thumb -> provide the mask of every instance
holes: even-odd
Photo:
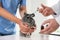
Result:
[[[42,4],[41,5],[44,9],[48,6],[46,6]]]

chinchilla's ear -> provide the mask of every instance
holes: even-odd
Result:
[[[27,15],[26,11],[24,14],[25,15]]]
[[[36,15],[33,13],[32,12],[31,17],[34,17]]]

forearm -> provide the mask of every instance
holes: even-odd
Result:
[[[1,7],[0,8],[0,16],[1,16],[9,20],[18,24],[19,24],[20,20],[21,19],[19,19],[13,15],[12,14]]]
[[[26,6],[20,6],[19,10],[21,18],[22,16],[23,18],[25,11],[26,13]]]

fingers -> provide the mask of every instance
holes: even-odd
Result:
[[[22,28],[20,28],[20,31],[25,34],[27,34],[29,31],[29,29],[27,25],[26,25]]]
[[[47,9],[48,8],[44,9],[42,13],[44,16],[48,16],[48,12]]]
[[[35,32],[33,31],[37,28],[36,27],[32,28],[29,28],[27,25],[27,28],[26,25],[24,29],[21,29],[21,32],[25,34]]]
[[[39,9],[39,14],[40,12],[41,14],[46,7],[45,5],[41,4],[42,8],[41,9],[37,8],[38,11]]]
[[[44,34],[50,34],[54,31],[53,28],[50,28],[50,29],[44,32]]]
[[[49,34],[53,32],[53,28],[52,27],[48,27],[46,28],[39,33],[48,34]]]
[[[50,27],[51,28],[46,31],[42,33],[46,34],[50,34],[56,30],[58,28],[54,28]]]
[[[30,29],[26,31],[20,31],[25,34],[34,32],[35,29]]]
[[[30,29],[29,32],[30,33],[34,32],[34,29]]]
[[[40,13],[44,15],[44,16],[48,16],[53,13],[49,13],[52,11],[51,8],[48,7],[42,4],[41,3],[42,8],[39,9],[38,7],[39,13]]]
[[[40,13],[45,16],[48,16],[49,14],[48,10],[46,9],[41,8],[40,10],[39,8],[39,13]]]
[[[24,26],[20,28],[20,31],[25,34],[28,33],[30,28],[26,25],[22,25]]]
[[[23,31],[21,31],[22,33],[27,34],[29,32],[27,31],[28,32]]]
[[[50,29],[50,26],[49,26],[44,29],[39,32],[42,33],[43,33]]]
[[[34,28],[30,28],[29,33],[31,33],[35,31],[36,27],[32,27]]]
[[[58,26],[55,24],[51,23],[51,28],[45,32],[45,34],[49,34],[55,31],[59,26]]]
[[[40,8],[36,9],[40,12],[38,13],[42,13],[44,9],[43,8],[39,9]]]
[[[42,4],[41,5],[44,9],[48,6],[46,6]]]
[[[20,31],[25,34],[34,32],[35,29],[30,29],[27,31],[22,32],[24,31]]]
[[[57,25],[55,21],[53,19],[49,19],[49,20],[44,22],[43,25],[48,22],[50,22],[48,26],[39,32],[45,34],[49,34],[55,31],[59,26],[60,25]]]
[[[50,20],[48,20],[44,21],[45,22],[41,25],[44,25],[48,23],[50,24],[47,26],[47,27],[40,31],[40,33],[44,33],[45,32],[51,28],[51,25]]]
[[[46,9],[42,8],[37,10],[39,10],[39,13],[43,14],[44,16],[48,16],[49,14],[48,15],[48,10],[49,9],[45,8]]]

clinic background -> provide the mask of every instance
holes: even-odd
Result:
[[[35,17],[34,18],[36,22],[37,29],[35,31],[33,34],[39,33],[41,25],[43,21],[52,18],[53,18],[52,15],[49,16],[47,17],[44,17],[42,14],[39,13],[38,11],[36,11],[38,7],[41,8],[41,3],[50,7],[56,4],[59,0],[28,0],[26,1],[26,8],[27,8],[27,12],[28,14],[34,13],[35,14]],[[16,34],[19,35],[19,27],[18,24],[16,24],[16,28],[15,29],[16,29]],[[18,18],[21,18],[19,13],[19,9],[17,9],[17,13],[16,15]],[[57,33],[57,34],[60,34],[60,31],[59,32],[60,28],[57,29],[55,32],[52,33]],[[36,12],[35,11],[36,11]],[[18,29],[18,30],[17,30]]]

